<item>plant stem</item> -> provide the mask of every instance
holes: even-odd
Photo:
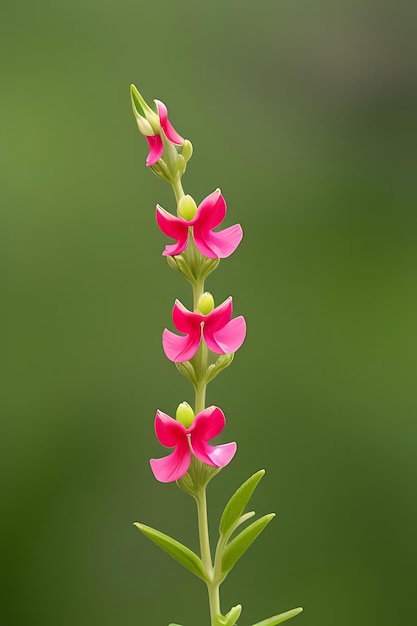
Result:
[[[208,576],[207,585],[210,613],[211,626],[216,626],[217,622],[217,616],[221,615],[220,608],[220,603],[219,584],[214,582],[214,571],[211,554],[207,510],[206,484],[199,489],[195,497],[197,508],[199,537],[201,557],[204,566]],[[205,377],[208,366],[208,349],[206,343],[202,340],[195,356],[195,368],[198,373],[198,383],[195,387],[195,414],[199,413],[205,409],[206,393],[207,383]],[[193,309],[197,310],[199,300],[204,291],[204,277],[193,284]],[[177,203],[185,195],[182,185],[180,177],[176,177],[172,185]]]
[[[172,184],[173,189],[174,193],[177,203],[178,203],[181,198],[185,195],[182,185],[181,179],[177,177],[173,183]]]
[[[209,578],[207,583],[211,621],[211,626],[215,626],[216,622],[215,620],[216,616],[220,615],[220,608],[219,585],[213,582],[213,568],[210,547],[208,524],[207,509],[206,488],[204,485],[200,490],[195,498],[197,504],[198,522],[201,558]]]

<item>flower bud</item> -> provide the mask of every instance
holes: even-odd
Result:
[[[183,424],[187,428],[189,428],[193,422],[195,417],[194,412],[190,405],[186,402],[181,402],[176,411],[176,420]]]
[[[188,221],[192,220],[195,215],[197,211],[197,206],[193,198],[189,195],[185,195],[179,200],[177,210],[179,216]]]
[[[149,105],[145,101],[134,85],[130,86],[132,108],[140,133],[146,136],[152,136],[159,133],[161,129],[159,115],[153,111]]]
[[[193,148],[192,144],[189,140],[185,140],[182,149],[181,153],[183,157],[184,157],[186,161],[189,161],[193,153]]]
[[[208,315],[214,308],[214,299],[211,293],[207,292],[205,292],[200,296],[197,307],[198,311],[203,315]]]

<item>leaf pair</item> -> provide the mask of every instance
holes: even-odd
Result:
[[[300,614],[304,610],[300,607],[274,616],[266,619],[253,625],[254,626],[277,626],[287,620]],[[233,624],[240,614],[241,606],[237,605],[235,608],[234,606],[225,618],[227,621],[219,622],[219,626],[223,626],[223,624],[229,626],[229,623]],[[182,626],[180,625],[171,623],[169,626]],[[229,617],[234,621],[230,622]]]
[[[266,471],[260,470],[243,483],[233,495],[226,505],[221,518],[219,528],[220,536],[216,550],[215,567],[215,576],[219,583],[221,583],[237,562],[267,525],[273,518],[275,514],[268,514],[255,521],[238,534],[234,539],[230,540],[233,533],[240,525],[255,515],[254,511],[242,514],[251,497],[256,487],[264,475]]]

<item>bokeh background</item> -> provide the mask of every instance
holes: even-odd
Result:
[[[147,99],[160,98],[168,104],[175,128],[193,141],[195,152],[183,182],[197,202],[220,185],[228,203],[227,225],[242,222],[246,237],[237,252],[207,281],[218,302],[233,293],[236,313],[246,315],[249,334],[232,367],[211,384],[207,401],[223,408],[228,419],[223,441],[238,440],[240,454],[209,491],[213,537],[220,511],[234,488],[262,466],[268,471],[252,502],[260,515],[275,510],[277,518],[237,566],[223,588],[223,609],[243,603],[242,626],[302,604],[306,612],[295,620],[301,626],[414,625],[417,551],[416,292],[417,248],[415,7],[404,1],[278,0],[144,1],[138,0],[4,1],[1,8],[1,185],[5,375],[1,429],[1,624],[5,626],[159,626],[173,621],[190,626],[208,624],[205,587],[149,542],[131,524],[140,519],[197,548],[193,501],[173,485],[158,485],[149,470],[148,458],[163,453],[152,432],[156,407],[172,414],[180,401],[193,399],[189,387],[163,355],[160,338],[176,296],[190,306],[189,288],[160,255],[165,241],[153,222],[156,201],[174,212],[170,189],[145,169],[146,145],[136,128],[130,107],[128,85],[134,81]]]

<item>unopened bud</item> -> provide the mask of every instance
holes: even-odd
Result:
[[[143,117],[136,113],[135,112],[135,117],[138,128],[140,133],[145,136],[151,136],[155,135],[155,134],[149,122]]]
[[[192,220],[195,215],[197,211],[197,206],[193,198],[189,195],[185,195],[179,200],[177,210],[179,216],[188,221]]]
[[[194,412],[190,405],[186,402],[181,402],[176,411],[176,420],[183,424],[187,428],[189,428],[193,422],[195,417]]]
[[[189,140],[185,140],[181,151],[182,156],[184,157],[186,161],[189,161],[193,153],[193,148],[192,144]]]
[[[197,308],[199,312],[203,315],[208,315],[214,308],[214,299],[211,293],[207,292],[205,292],[199,297]]]
[[[135,86],[131,84],[130,89],[132,107],[139,130],[144,136],[152,136],[159,133],[161,129],[159,115],[153,111],[143,98]]]

